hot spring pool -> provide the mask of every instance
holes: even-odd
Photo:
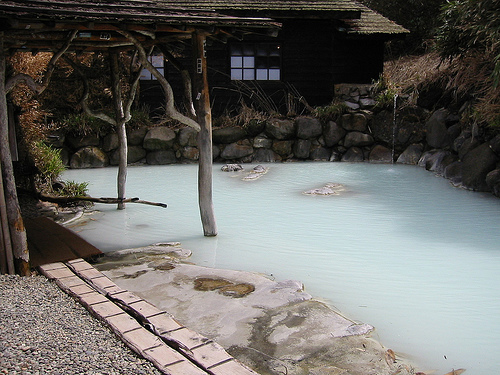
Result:
[[[241,181],[244,174],[220,171],[221,165],[214,165],[214,203],[219,235],[209,238],[203,236],[197,201],[197,165],[183,165],[129,167],[127,196],[169,204],[167,209],[139,204],[128,204],[125,211],[117,211],[115,205],[95,205],[99,211],[88,225],[77,229],[79,234],[103,251],[143,246],[158,242],[177,241],[193,252],[191,260],[198,265],[270,273],[279,280],[293,279],[302,281],[310,294],[327,302],[349,317],[376,326],[375,337],[387,347],[406,354],[424,370],[436,369],[438,374],[464,367],[470,375],[495,374],[499,369],[500,327],[500,199],[484,194],[455,189],[445,180],[415,166],[312,162],[306,163],[268,164],[269,172],[256,181]],[[116,197],[116,168],[68,171],[63,176],[65,180],[88,181],[91,196]],[[307,196],[301,192],[323,186],[329,182],[342,183],[348,191],[340,196]],[[256,165],[244,165],[247,171]]]

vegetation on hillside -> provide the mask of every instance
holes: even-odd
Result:
[[[468,102],[472,104],[468,117],[463,121],[464,125],[478,125],[498,129],[500,125],[500,10],[497,0],[453,0],[445,1],[435,0],[419,1],[397,0],[365,0],[365,2],[388,17],[400,23],[411,30],[413,35],[406,47],[406,54],[386,62],[384,74],[378,83],[381,88],[380,94],[406,94],[417,100],[419,94],[431,90],[439,90],[457,103]],[[425,14],[421,12],[427,12],[424,20],[414,20],[415,14]],[[415,6],[413,11],[403,11],[408,6]],[[425,53],[415,54],[407,53],[414,51],[425,51]],[[441,11],[433,13],[437,8]]]

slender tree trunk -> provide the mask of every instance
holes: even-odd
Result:
[[[126,196],[127,162],[128,148],[127,144],[126,127],[126,120],[124,110],[121,86],[120,82],[119,53],[115,51],[109,51],[110,58],[110,62],[112,86],[115,114],[119,144],[119,164],[117,182],[117,197],[123,200]],[[125,203],[121,201],[118,205],[118,209],[125,209]]]
[[[28,250],[26,232],[22,218],[18,199],[9,144],[8,117],[6,93],[5,85],[6,81],[6,58],[4,54],[3,41],[3,35],[0,33],[0,158],[2,166],[2,176],[4,185],[7,216],[12,247],[14,261],[17,273],[24,276],[30,274],[29,263],[29,254]]]
[[[6,204],[5,199],[3,182],[3,178],[1,178],[1,162],[0,165],[0,213],[1,229],[0,231],[2,239],[2,243],[0,244],[2,248],[1,255],[2,256],[1,269],[0,273],[4,274],[8,273],[10,274],[14,274],[15,270],[12,246],[9,227],[8,222],[8,218]]]
[[[207,73],[207,66],[205,52],[206,37],[201,32],[197,31],[192,35],[193,47],[193,53],[195,64],[195,69],[193,79],[193,84],[195,99],[195,106],[197,117],[197,121],[201,128],[198,134],[199,162],[198,184],[199,204],[202,223],[205,236],[217,236],[217,228],[212,198],[212,125]]]

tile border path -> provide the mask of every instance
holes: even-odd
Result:
[[[162,372],[169,375],[258,375],[258,374],[228,354],[222,346],[182,325],[172,316],[130,292],[119,287],[111,280],[83,259],[77,259],[66,262],[57,262],[39,266],[40,272],[55,283],[64,291],[76,299],[93,315],[102,321],[128,346],[142,357],[149,360]]]

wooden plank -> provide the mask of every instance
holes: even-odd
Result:
[[[101,251],[70,230],[45,217],[31,219],[26,219],[25,224],[27,232],[29,251],[30,249],[30,263],[33,268],[44,264],[51,263],[68,261],[80,258],[92,258],[90,257],[101,255]]]

